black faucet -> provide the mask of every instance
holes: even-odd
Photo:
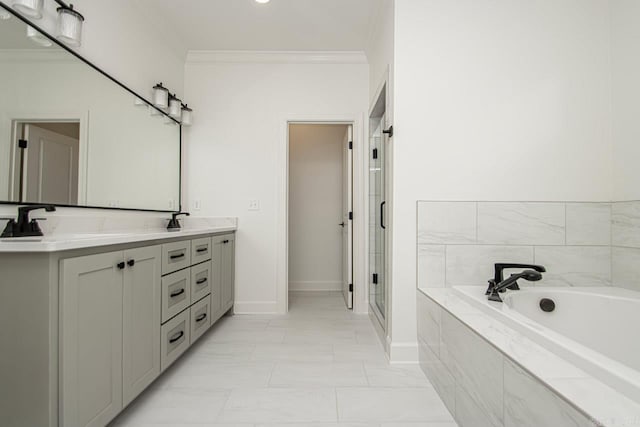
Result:
[[[169,222],[167,229],[169,231],[178,231],[181,227],[180,223],[177,217],[180,215],[184,215],[188,216],[191,215],[187,212],[174,212],[176,213],[172,213],[172,218]]]
[[[520,290],[517,280],[521,278],[530,281],[539,281],[542,277],[542,272],[547,272],[544,266],[538,265],[514,263],[496,263],[494,266],[494,278],[489,280],[489,285],[485,295],[489,295],[489,300],[502,302],[498,293],[506,291],[507,289],[516,290]],[[511,269],[513,268],[528,269],[521,273],[513,275],[505,280],[503,276],[504,269]]]
[[[17,221],[13,219],[9,219],[0,237],[5,238],[19,237],[36,236],[43,236],[43,233],[36,219],[29,219],[29,213],[34,210],[44,209],[48,212],[53,212],[57,210],[54,205],[30,205],[18,208],[18,217]]]

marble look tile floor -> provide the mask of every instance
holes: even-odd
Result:
[[[117,418],[111,423],[111,427],[175,427],[179,426],[242,427],[457,427],[455,422],[418,365],[389,366],[375,331],[367,315],[356,315],[346,309],[341,293],[290,293],[290,312],[284,316],[247,316],[239,315],[224,317]]]

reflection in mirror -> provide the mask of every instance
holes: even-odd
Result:
[[[172,119],[152,108],[144,101],[17,18],[13,16],[6,20],[0,20],[0,140],[0,201],[46,203],[65,205],[158,210],[178,210],[180,195],[180,126]]]

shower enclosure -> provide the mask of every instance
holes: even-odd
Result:
[[[370,308],[382,326],[386,330],[387,300],[388,291],[387,286],[387,258],[386,254],[387,238],[387,173],[386,168],[388,135],[385,131],[386,119],[386,86],[382,91],[370,115],[369,121],[370,125],[369,140],[369,300]]]

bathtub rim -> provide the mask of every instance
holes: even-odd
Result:
[[[470,303],[451,288],[424,288],[418,287],[417,290],[442,309],[462,323],[474,333],[522,369],[551,390],[561,399],[588,418],[603,426],[629,426],[627,420],[640,420],[640,404],[597,378],[547,349],[519,331],[511,327],[501,320]],[[550,364],[560,366],[572,365],[572,375],[552,375],[547,368]],[[522,360],[513,348],[514,340],[529,351],[527,360]],[[486,329],[490,329],[501,336],[502,342],[487,336]],[[585,394],[585,388],[590,392]]]

